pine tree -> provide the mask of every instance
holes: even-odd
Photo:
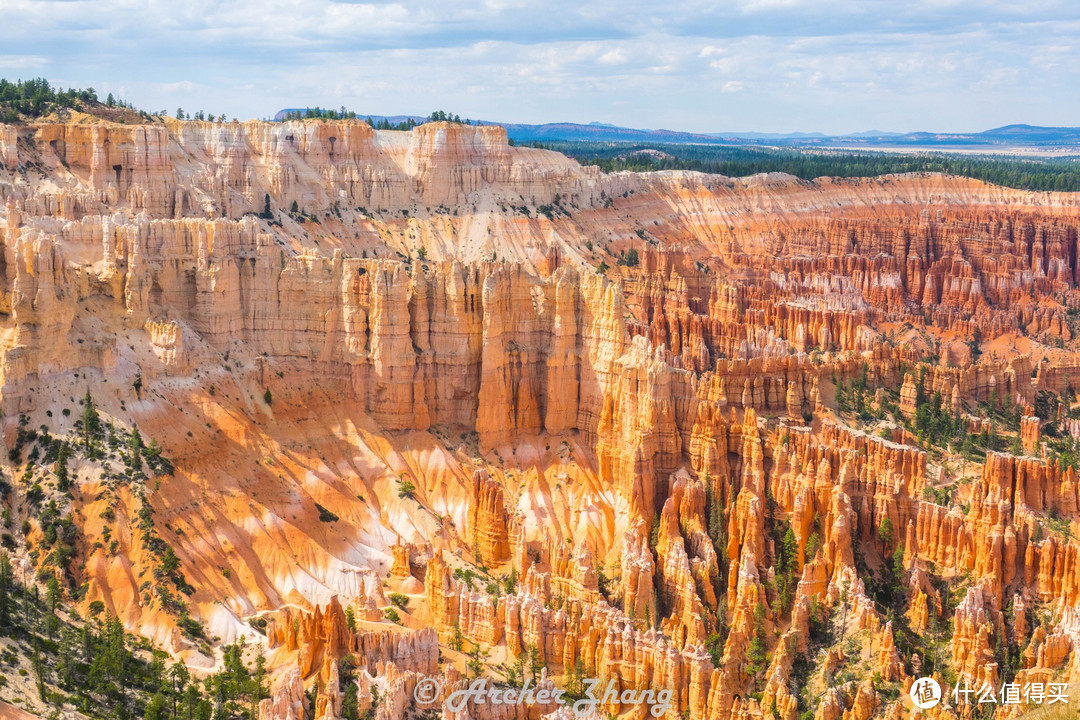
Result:
[[[464,642],[464,638],[459,624],[456,620],[453,627],[453,634],[450,643],[450,647],[455,650],[460,651],[462,650]]]
[[[55,474],[57,478],[58,489],[65,492],[69,489],[70,485],[67,465],[67,461],[72,452],[70,447],[66,441],[59,441],[59,447],[57,453],[57,459],[55,469]]]
[[[137,427],[133,427],[129,436],[127,444],[129,453],[128,458],[128,467],[135,472],[142,470],[142,457],[145,447],[141,434]]]
[[[46,676],[47,670],[41,655],[37,637],[35,637],[32,645],[31,666],[35,676],[36,684],[40,700],[45,701],[47,697]]]
[[[54,639],[56,633],[59,628],[59,619],[56,614],[57,608],[62,597],[62,592],[58,581],[55,575],[50,574],[47,580],[46,601],[49,610],[49,614],[46,620],[46,628],[48,636],[50,640]]]
[[[795,589],[797,584],[796,575],[798,568],[798,541],[789,523],[785,521],[780,528],[784,530],[778,548],[778,554],[776,566],[779,609],[783,613],[789,609],[794,598]]]
[[[177,719],[178,706],[178,702],[182,700],[190,678],[190,675],[185,665],[181,662],[177,660],[168,671],[168,676],[171,686],[170,692],[172,708],[171,717]]]
[[[533,681],[536,682],[543,669],[544,665],[538,646],[533,644],[528,646],[527,650],[528,656],[529,668]]]
[[[358,705],[358,700],[357,687],[353,682],[346,686],[341,708],[341,716],[343,720],[359,720],[360,716]]]
[[[467,665],[468,676],[473,679],[478,678],[483,670],[483,662],[488,654],[482,650],[480,645],[476,644],[469,653],[469,658]]]
[[[894,539],[893,534],[893,527],[890,518],[886,516],[881,521],[877,530],[877,534],[879,539],[882,544],[882,552],[887,553],[889,548],[892,544]]]
[[[144,720],[165,720],[165,709],[166,701],[164,696],[160,693],[156,693],[147,704],[144,713]]]
[[[354,633],[356,629],[355,611],[352,605],[348,605],[345,610],[345,615],[347,628],[350,633]]]
[[[0,551],[0,627],[5,627],[9,626],[11,621],[10,604],[10,598],[13,588],[13,581],[12,568],[7,551]]]
[[[755,607],[754,614],[753,634],[747,650],[746,661],[746,672],[756,684],[757,676],[765,670],[767,662],[765,627],[764,625],[765,609],[763,604],[760,600]]]
[[[82,425],[84,444],[84,448],[89,449],[93,439],[97,437],[101,432],[102,427],[100,417],[92,398],[90,391],[87,389],[83,403],[84,407],[82,415]]]

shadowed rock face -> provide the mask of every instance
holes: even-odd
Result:
[[[150,126],[94,124],[1,126],[0,401],[6,446],[15,449],[28,426],[77,442],[86,391],[110,424],[154,440],[175,469],[122,474],[114,462],[74,454],[67,495],[52,481],[58,468],[39,457],[8,499],[14,535],[39,548],[43,533],[25,493],[35,481],[73,517],[81,533],[76,555],[62,570],[126,624],[202,669],[214,663],[179,626],[178,595],[161,569],[161,542],[179,557],[186,610],[224,644],[243,636],[266,652],[277,683],[261,717],[300,718],[313,683],[317,718],[338,717],[344,692],[359,692],[362,710],[378,677],[382,718],[402,718],[420,675],[441,674],[445,693],[464,685],[465,652],[481,646],[492,666],[527,656],[561,684],[570,671],[619,680],[621,688],[673,688],[676,712],[698,718],[899,718],[912,679],[933,670],[987,682],[1075,680],[1080,579],[1074,530],[1080,499],[1068,438],[1080,432],[1069,413],[1080,368],[1074,345],[1080,198],[1007,190],[964,179],[927,175],[803,182],[784,175],[737,179],[678,172],[602,175],[550,151],[508,147],[503,129],[431,123],[407,133],[373,130],[364,123],[174,123]],[[3,468],[9,478],[24,474],[29,445]],[[515,708],[473,706],[470,716],[504,718]],[[343,680],[342,657],[365,674]],[[401,624],[383,619],[392,604]]]

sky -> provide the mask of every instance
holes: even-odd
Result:
[[[633,0],[419,0],[415,2],[357,2],[343,0],[0,0],[3,31],[0,46],[0,78],[44,77],[63,87],[94,87],[102,97],[110,91],[143,109],[201,111],[245,119],[271,116],[282,107],[346,107],[362,114],[425,115],[439,108],[466,117],[505,122],[603,122],[638,128],[712,132],[980,131],[1010,123],[1080,126],[1080,2],[1071,0],[739,0],[673,2]]]

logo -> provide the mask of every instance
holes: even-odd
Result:
[[[430,678],[423,678],[417,684],[414,689],[414,698],[416,702],[422,705],[432,705],[437,701],[442,691],[441,685],[438,680]]]
[[[565,690],[557,687],[549,681],[533,687],[529,678],[520,688],[497,686],[487,678],[477,678],[468,687],[451,690],[442,702],[443,708],[455,714],[465,711],[470,701],[476,705],[492,704],[501,705],[557,705],[570,707],[576,717],[581,718],[597,714],[599,706],[612,704],[646,706],[652,718],[661,718],[671,709],[674,692],[669,689],[650,689],[618,688],[614,679],[609,679],[607,685],[602,687],[600,679],[586,678],[582,680],[584,695],[576,700],[565,695]],[[414,687],[413,698],[420,705],[429,706],[439,702],[444,690],[439,681],[433,678],[423,678]]]
[[[922,677],[917,679],[912,685],[910,691],[910,696],[912,701],[917,708],[925,710],[935,707],[940,701],[942,697],[942,691],[938,682],[932,678],[926,677]]]

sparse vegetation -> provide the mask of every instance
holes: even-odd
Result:
[[[399,498],[406,499],[414,499],[416,488],[412,482],[403,477],[399,478],[398,493]]]

